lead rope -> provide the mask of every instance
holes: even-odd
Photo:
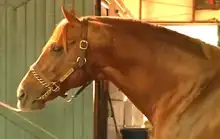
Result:
[[[77,94],[75,94],[69,97],[71,98],[67,99],[67,102],[71,102],[73,98],[75,98],[87,87],[93,82],[91,81],[88,82],[79,89],[76,93]],[[21,110],[10,105],[1,101],[0,102],[0,106],[6,108],[15,112],[21,112]]]
[[[109,92],[107,92],[109,104],[110,104],[110,108],[111,110],[112,116],[114,123],[116,134],[116,139],[122,139],[122,136],[118,128],[116,118],[114,113],[114,109],[112,103]]]
[[[74,94],[69,97],[66,98],[67,103],[68,102],[71,102],[74,98],[78,98],[77,97],[84,89],[90,85],[93,81],[90,81],[88,82],[84,85]]]

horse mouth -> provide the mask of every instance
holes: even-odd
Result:
[[[44,101],[38,101],[34,100],[32,103],[27,105],[26,103],[26,105],[22,104],[19,100],[17,103],[17,107],[20,111],[25,112],[30,112],[42,109],[46,106],[46,102]]]

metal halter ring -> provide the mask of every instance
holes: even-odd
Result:
[[[80,66],[84,65],[87,61],[86,58],[83,58],[83,63],[80,63],[81,57],[78,57],[76,61],[78,61],[76,62],[80,64]]]
[[[88,48],[88,42],[86,40],[82,40],[81,39],[79,48],[85,50]]]

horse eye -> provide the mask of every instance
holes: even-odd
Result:
[[[55,52],[59,52],[63,50],[63,47],[62,46],[52,45],[51,48],[51,50]]]

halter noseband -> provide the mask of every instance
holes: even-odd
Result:
[[[82,39],[80,42],[79,46],[80,50],[80,54],[77,58],[76,60],[76,64],[74,64],[74,67],[71,67],[58,81],[54,82],[50,81],[45,75],[40,72],[36,66],[32,66],[30,69],[30,71],[37,80],[43,87],[47,89],[46,93],[45,93],[38,98],[36,99],[39,100],[43,100],[47,98],[50,94],[54,92],[58,92],[60,91],[60,87],[61,83],[63,83],[77,68],[81,68],[87,62],[86,57],[86,51],[88,48],[87,33],[88,35],[88,20],[87,22],[84,18],[82,22],[83,23],[82,32],[81,37],[82,35]],[[88,83],[81,88],[76,94],[78,95],[82,90],[83,89],[91,83],[91,81],[88,85]]]

